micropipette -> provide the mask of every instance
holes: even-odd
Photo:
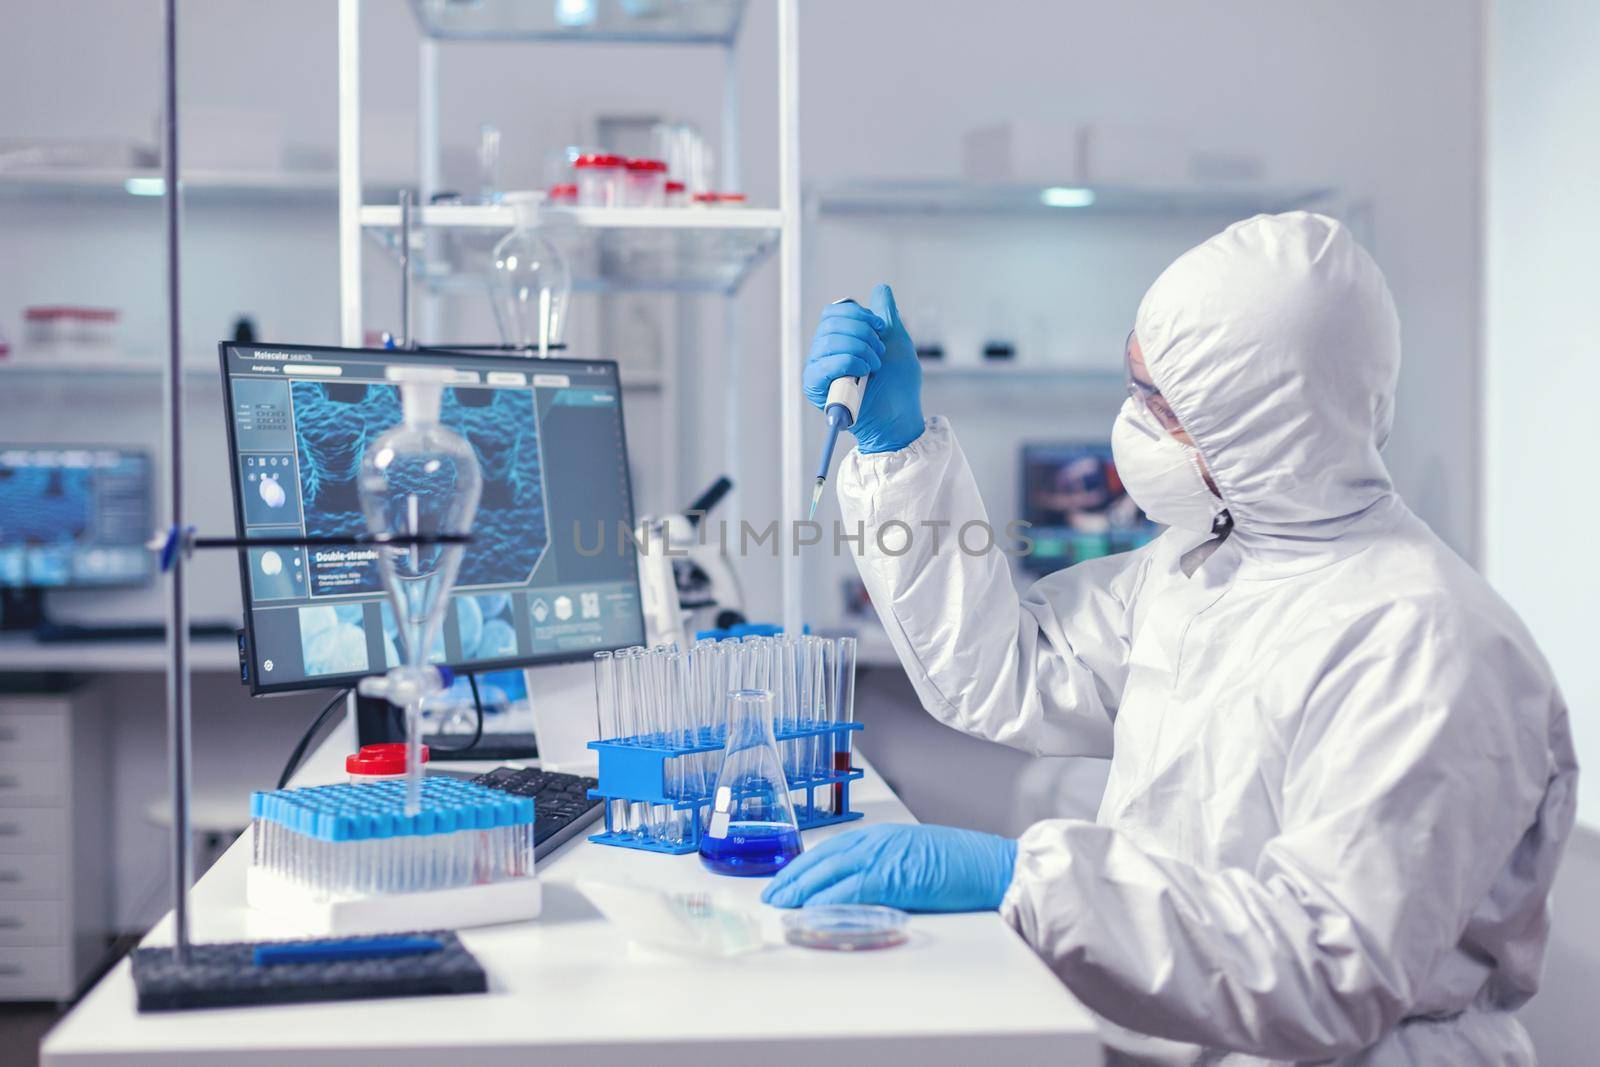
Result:
[[[851,429],[858,414],[869,375],[855,377],[839,377],[830,384],[824,407],[824,412],[828,427],[820,464],[816,477],[807,520],[813,519],[830,469],[834,449],[840,429]],[[832,303],[859,303],[850,298],[843,298]]]

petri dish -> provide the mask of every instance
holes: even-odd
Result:
[[[804,907],[784,916],[785,939],[791,944],[812,949],[839,951],[860,951],[890,948],[903,944],[908,939],[907,926],[908,914],[887,906],[846,904]]]

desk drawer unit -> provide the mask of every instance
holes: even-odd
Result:
[[[68,978],[69,956],[59,948],[25,947],[12,948],[0,946],[0,998],[13,999],[63,999],[71,994]]]
[[[41,759],[53,762],[65,762],[68,748],[68,717],[57,714],[39,714],[0,710],[0,762],[22,759]]]
[[[0,901],[0,951],[16,947],[38,947],[59,946],[65,944],[67,932],[64,923],[64,904],[59,900],[35,901]]]
[[[65,775],[65,767],[62,763],[31,761],[0,761],[0,808],[18,805],[53,805],[62,803],[69,783]]]
[[[109,769],[105,718],[92,691],[78,690],[68,694],[0,695],[0,999],[68,999],[104,954],[110,927],[110,900],[107,865],[109,809],[106,785]]]
[[[0,901],[61,899],[64,887],[64,856],[48,853],[0,856]]]
[[[0,863],[6,857],[19,854],[48,853],[58,855],[65,854],[68,842],[68,823],[66,810],[61,806],[32,808],[0,808]]]

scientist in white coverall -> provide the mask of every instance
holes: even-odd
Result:
[[[805,372],[813,403],[839,374],[873,374],[838,486],[846,528],[867,528],[857,562],[873,603],[926,710],[954,728],[1043,755],[1111,757],[1109,781],[1095,822],[1059,818],[1036,823],[1017,841],[943,826],[878,826],[838,836],[803,854],[768,885],[769,903],[876,902],[921,910],[998,909],[1082,1001],[1104,1019],[1107,1044],[1141,1060],[1193,1063],[1532,1064],[1531,1042],[1512,1013],[1536,991],[1548,927],[1547,894],[1574,816],[1575,766],[1565,706],[1543,658],[1512,610],[1405,506],[1379,455],[1391,428],[1400,344],[1395,306],[1378,266],[1335,220],[1296,212],[1244,220],[1177,259],[1143,297],[1128,346],[1130,392],[1112,430],[1115,461],[1133,500],[1170,529],[1140,550],[1080,564],[1043,579],[1019,598],[1002,553],[968,554],[949,533],[987,514],[949,423],[921,415],[917,358],[886,286],[864,308],[838,304],[825,311]],[[948,523],[937,551],[923,523]]]

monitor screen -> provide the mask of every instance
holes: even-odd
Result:
[[[122,587],[146,584],[153,576],[153,560],[146,544],[152,535],[151,460],[144,452],[90,445],[0,446],[0,587],[29,589]]]
[[[290,535],[337,537],[366,532],[355,483],[365,444],[401,420],[398,387],[385,377],[391,366],[438,366],[453,372],[444,394],[440,420],[469,441],[480,463],[484,488],[451,603],[429,659],[460,669],[482,671],[586,658],[595,651],[641,644],[644,638],[634,542],[618,533],[632,528],[633,510],[616,363],[599,360],[536,360],[503,356],[223,343],[221,348],[226,390],[236,518],[241,538]],[[252,688],[258,693],[343,685],[396,664],[401,654],[392,610],[383,589],[374,547],[252,548],[240,554]]]
[[[1025,445],[1021,452],[1023,519],[1032,525],[1027,534],[1033,540],[1032,552],[1021,558],[1029,570],[1044,574],[1086,560],[1136,548],[1152,539],[1161,529],[1147,519],[1127,493],[1118,476],[1109,443],[1050,443]]]

